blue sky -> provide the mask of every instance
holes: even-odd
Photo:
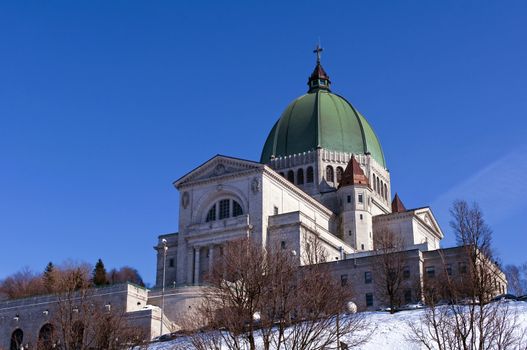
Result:
[[[101,257],[108,267],[127,265],[137,267],[147,282],[154,282],[155,258],[153,247],[159,234],[177,231],[178,195],[171,182],[217,153],[257,160],[269,130],[287,104],[307,90],[306,81],[314,65],[313,47],[320,38],[324,49],[323,64],[332,79],[334,91],[348,98],[371,122],[382,143],[392,178],[392,188],[409,208],[431,205],[447,236],[445,246],[452,244],[448,208],[455,197],[479,201],[493,229],[496,248],[506,264],[526,261],[527,165],[527,26],[527,4],[523,1],[231,1],[2,1],[0,9],[0,279],[24,266],[41,271],[50,260],[56,263],[69,259],[92,262]]]

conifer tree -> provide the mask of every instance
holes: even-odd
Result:
[[[100,286],[107,285],[108,283],[107,275],[106,270],[104,264],[101,259],[98,259],[93,272],[93,276],[92,280],[94,285],[96,286]]]
[[[49,262],[46,266],[46,267],[42,276],[43,285],[48,293],[52,293],[53,292],[55,288],[56,280],[55,276],[56,272],[55,267],[52,262]]]

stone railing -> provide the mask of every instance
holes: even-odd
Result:
[[[227,229],[233,230],[244,229],[248,229],[248,214],[244,214],[236,217],[232,217],[203,223],[191,224],[188,228],[187,234],[189,235],[200,234],[204,232],[210,233],[216,231],[224,231]]]
[[[278,169],[289,168],[306,164],[311,164],[315,162],[316,156],[316,151],[310,151],[297,154],[279,157],[274,158],[269,161],[269,166],[274,169]]]

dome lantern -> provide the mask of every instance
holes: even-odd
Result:
[[[308,84],[309,88],[308,93],[315,92],[321,90],[325,90],[330,91],[329,87],[330,87],[331,82],[328,75],[323,68],[320,62],[320,57],[323,50],[318,44],[314,51],[312,52],[317,54],[317,60],[315,68],[308,80]]]

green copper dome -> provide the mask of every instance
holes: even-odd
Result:
[[[273,157],[287,156],[321,148],[334,151],[362,154],[370,153],[379,164],[386,168],[384,155],[379,141],[368,121],[344,98],[329,91],[329,78],[321,66],[318,60],[317,65],[308,82],[310,89],[308,93],[298,98],[289,104],[273,127],[265,143],[261,156],[261,162],[266,163]]]

